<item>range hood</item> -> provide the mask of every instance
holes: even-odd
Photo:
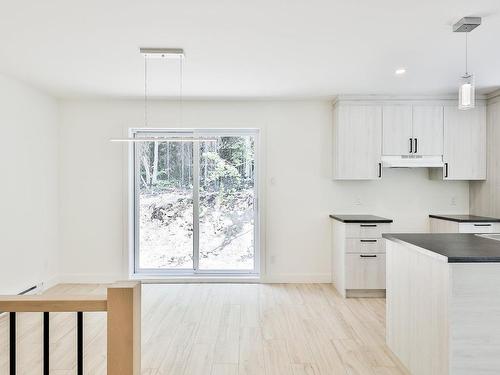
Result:
[[[434,167],[438,168],[444,166],[442,155],[436,156],[408,155],[392,155],[390,156],[386,155],[382,157],[382,166],[390,168],[415,168],[420,167],[425,168]]]

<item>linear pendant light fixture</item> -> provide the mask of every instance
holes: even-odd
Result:
[[[184,53],[183,49],[177,48],[140,48],[140,52],[144,58],[144,127],[148,129],[148,88],[147,84],[148,72],[148,60],[153,59],[170,59],[179,60],[180,74],[179,101],[180,104],[179,113],[180,122],[182,127],[182,91],[183,69],[183,65]],[[152,137],[120,138],[111,139],[110,142],[125,142],[129,143],[142,142],[163,142],[167,141],[172,142],[180,142],[217,141],[214,139],[192,136],[156,136]]]
[[[465,74],[461,77],[459,91],[459,101],[458,108],[462,110],[467,110],[475,107],[475,90],[474,75],[468,72],[468,33],[475,29],[475,28],[481,24],[481,17],[464,17],[453,25],[453,32],[461,32],[465,33]]]

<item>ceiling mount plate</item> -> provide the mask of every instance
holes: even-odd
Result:
[[[140,48],[140,52],[145,58],[172,59],[180,59],[184,58],[184,50],[180,48]]]
[[[469,32],[473,30],[481,24],[481,17],[464,17],[453,25],[453,32]]]

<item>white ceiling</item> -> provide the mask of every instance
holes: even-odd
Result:
[[[0,21],[0,71],[46,90],[59,97],[90,96],[136,97],[144,94],[144,60],[138,52],[139,47],[180,47],[185,49],[184,76],[184,93],[186,97],[220,98],[329,97],[336,94],[430,94],[453,93],[464,68],[464,34],[451,33],[451,24],[463,16],[483,16],[483,24],[469,35],[470,70],[475,73],[477,86],[486,93],[500,86],[500,0],[174,0],[21,0],[15,1],[1,0]],[[178,93],[178,66],[176,62],[154,61],[150,67],[149,81],[151,95],[172,96]],[[394,69],[406,66],[407,74],[402,77],[394,76]]]

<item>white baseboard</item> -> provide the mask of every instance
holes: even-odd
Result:
[[[332,276],[329,272],[325,274],[282,274],[266,275],[261,277],[261,282],[264,283],[332,283]]]
[[[132,280],[136,280],[140,281],[145,284],[178,283],[246,283],[260,283],[260,276],[191,276],[171,276],[145,275],[135,274],[130,277]]]
[[[167,277],[143,277],[136,275],[132,279],[140,280],[146,283],[185,283],[230,282],[238,283],[239,282],[248,282],[252,283],[259,282],[258,278],[253,277],[246,280],[243,278],[219,277]],[[127,279],[123,275],[77,274],[65,274],[50,280],[44,285],[44,289],[48,289],[48,285],[53,286],[59,283],[65,283],[69,284],[80,283],[85,283],[100,284],[111,283]],[[329,272],[324,274],[283,274],[261,275],[260,279],[260,283],[332,283],[332,276]]]

